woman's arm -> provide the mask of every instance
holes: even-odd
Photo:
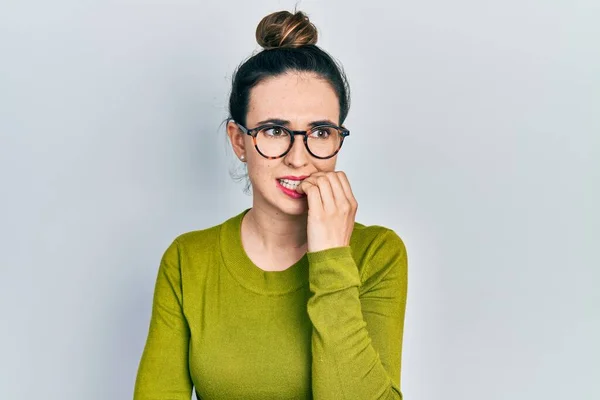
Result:
[[[369,246],[366,264],[362,272],[362,281],[349,246],[328,249],[308,254],[311,297],[308,302],[308,313],[313,324],[312,343],[312,375],[313,395],[315,400],[351,399],[366,400],[402,399],[400,388],[400,372],[402,341],[407,288],[407,256],[404,244],[394,231],[387,229]]]
[[[148,336],[138,369],[134,392],[134,400],[190,400],[193,386],[188,369],[188,346],[190,334],[188,324],[183,312],[183,305],[182,284],[179,251],[179,243],[175,239],[164,253],[161,260],[156,281]]]

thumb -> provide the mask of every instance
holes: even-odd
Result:
[[[308,190],[313,185],[308,179],[305,179],[296,187],[296,191],[301,194],[306,194],[306,190]]]

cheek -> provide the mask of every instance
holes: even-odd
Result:
[[[275,163],[267,160],[253,160],[253,162],[248,164],[248,173],[250,180],[254,183],[260,183],[260,182],[274,179],[275,169]]]

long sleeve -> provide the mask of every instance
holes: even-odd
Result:
[[[393,230],[386,229],[372,241],[362,262],[366,263],[359,274],[350,246],[328,249],[308,254],[310,295],[306,309],[313,325],[312,340],[312,389],[315,400],[351,399],[368,400],[402,399],[400,387],[400,370],[407,287],[407,256],[404,244]]]
[[[182,281],[180,263],[179,244],[175,239],[164,253],[161,260],[156,281],[148,336],[138,369],[134,392],[134,400],[190,400],[193,387],[188,366],[188,349],[190,333],[186,319],[183,313]]]

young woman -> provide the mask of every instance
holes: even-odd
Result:
[[[393,230],[380,226],[366,226],[355,221],[357,204],[345,173],[335,170],[337,156],[349,131],[342,126],[349,109],[348,85],[339,65],[317,45],[317,30],[302,12],[291,13],[283,11],[267,15],[258,25],[256,37],[263,50],[243,63],[234,75],[227,130],[234,152],[247,167],[253,194],[252,207],[216,226],[179,235],[166,250],[161,261],[156,282],[149,332],[137,375],[134,399],[190,399],[193,388],[198,399],[222,400],[243,399],[401,399],[400,367],[407,284],[407,256],[404,244]]]

